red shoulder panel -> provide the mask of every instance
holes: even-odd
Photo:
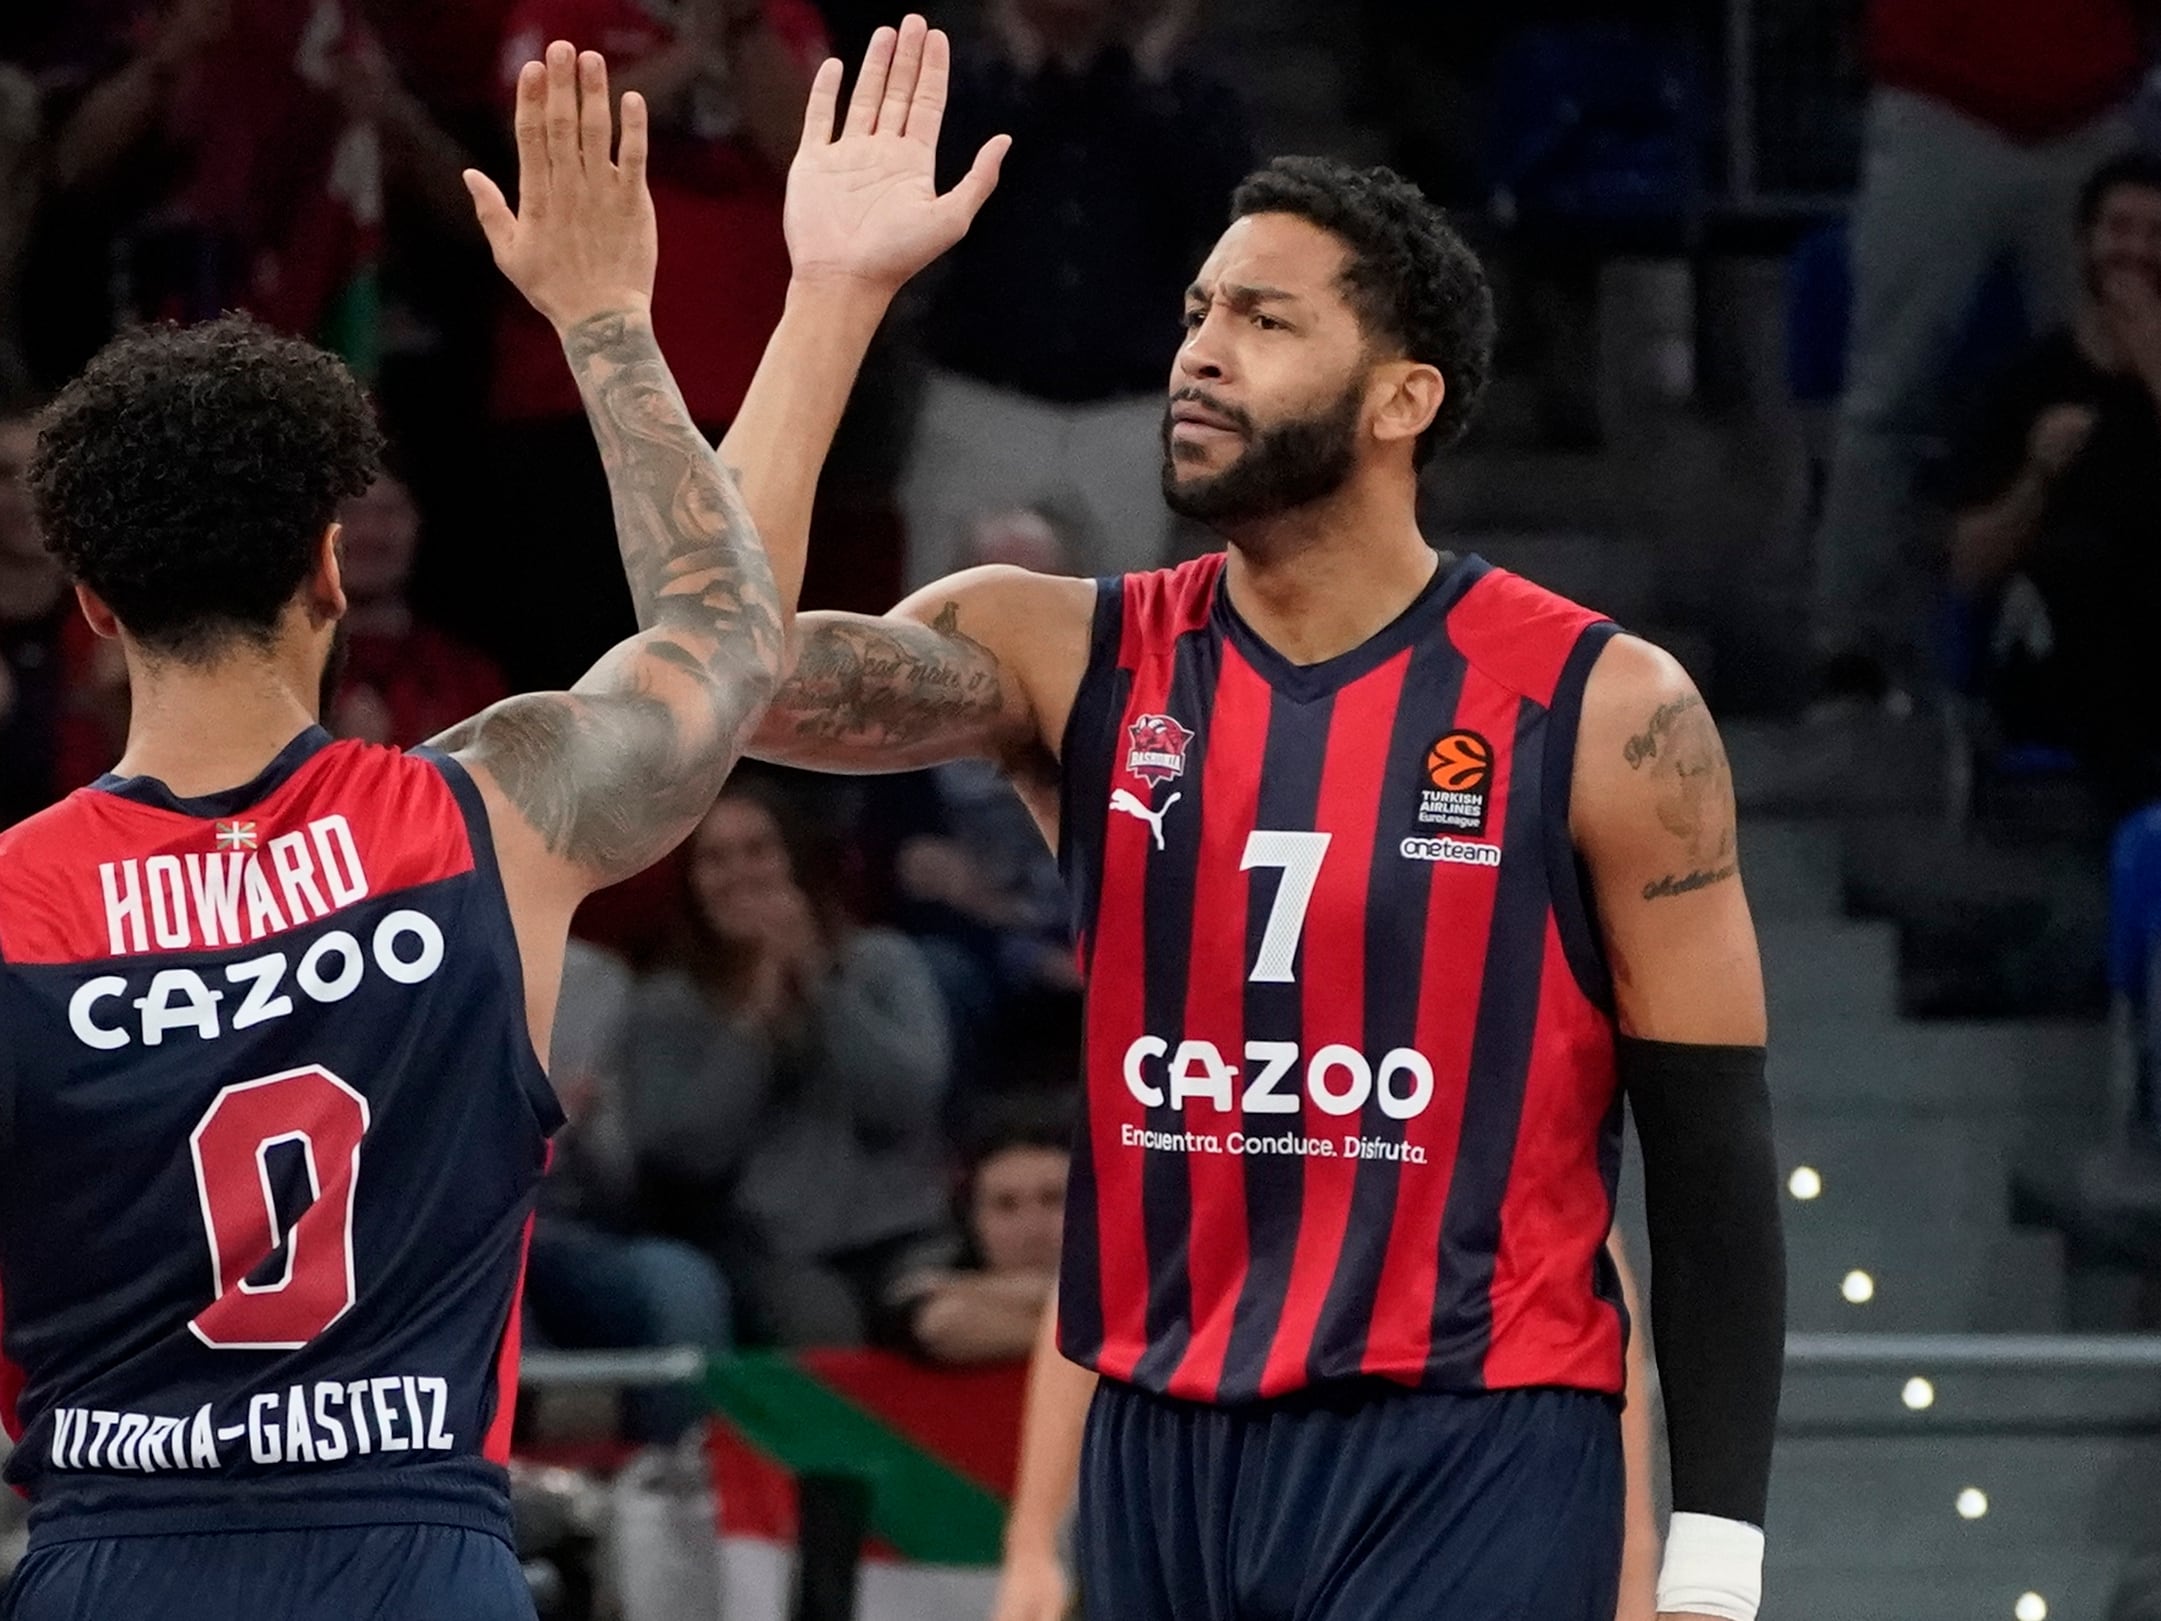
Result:
[[[1450,611],[1447,623],[1449,637],[1464,657],[1507,686],[1542,705],[1551,705],[1563,668],[1584,630],[1607,617],[1498,567],[1479,578]]]
[[[1223,552],[1211,552],[1177,567],[1125,576],[1120,666],[1132,670],[1149,651],[1167,651],[1179,637],[1201,628],[1208,620],[1225,559]]]
[[[325,747],[259,802],[230,818],[204,819],[87,787],[0,835],[0,958],[19,964],[89,962],[114,957],[241,947],[309,923],[363,900],[463,874],[476,863],[458,800],[437,766],[395,750],[347,741]]]

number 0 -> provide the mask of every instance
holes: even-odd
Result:
[[[1242,871],[1264,866],[1283,870],[1249,981],[1264,983],[1286,983],[1295,981],[1294,965],[1307,913],[1332,836],[1326,832],[1257,830],[1250,833],[1241,864]]]
[[[371,1116],[366,1098],[325,1069],[310,1067],[227,1086],[219,1092],[189,1137],[198,1191],[211,1256],[214,1299],[188,1326],[204,1344],[219,1349],[286,1350],[301,1348],[350,1310],[357,1296],[352,1230],[361,1146]],[[282,1233],[267,1162],[270,1148],[286,1142],[298,1143],[313,1200],[287,1231]],[[283,1243],[286,1247],[282,1276],[256,1284],[247,1280]]]

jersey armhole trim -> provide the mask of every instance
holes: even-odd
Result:
[[[1561,946],[1580,989],[1595,1006],[1609,1015],[1614,1012],[1613,984],[1588,868],[1575,844],[1571,827],[1574,765],[1584,697],[1591,671],[1608,644],[1621,632],[1613,622],[1600,620],[1584,628],[1566,659],[1549,707],[1543,768],[1547,791],[1544,829],[1549,889]]]
[[[512,1036],[519,1083],[544,1137],[552,1137],[567,1119],[548,1075],[532,1045],[523,964],[495,849],[486,803],[477,783],[461,762],[438,748],[425,745],[409,750],[411,756],[432,765],[446,782],[461,810],[473,856],[475,873],[487,891],[491,911],[490,944],[514,998],[520,1025]]]
[[[1057,858],[1062,871],[1070,871],[1077,802],[1074,741],[1085,725],[1099,724],[1100,695],[1106,688],[1122,651],[1125,613],[1125,575],[1098,576],[1091,622],[1089,655],[1066,720],[1058,750],[1060,819]]]

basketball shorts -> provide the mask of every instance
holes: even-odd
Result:
[[[0,1601],[0,1621],[395,1621],[533,1621],[535,1610],[517,1557],[507,1542],[487,1531],[423,1524],[91,1538],[43,1544],[27,1555]]]
[[[1365,1381],[1237,1408],[1177,1402],[1105,1379],[1087,1418],[1077,1533],[1081,1597],[1089,1621],[1613,1621],[1618,1595],[1625,1499],[1618,1404],[1596,1393],[1551,1389],[1465,1394],[1416,1392]]]

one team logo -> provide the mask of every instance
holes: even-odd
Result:
[[[254,821],[218,821],[215,825],[215,839],[217,848],[222,851],[256,850],[258,844],[257,825]]]
[[[1126,771],[1152,785],[1182,776],[1185,770],[1187,754],[1194,734],[1174,718],[1163,714],[1143,714],[1128,726],[1129,750],[1126,762]]]
[[[1426,752],[1416,820],[1420,828],[1442,828],[1481,835],[1486,831],[1489,794],[1494,769],[1494,752],[1489,741],[1475,731],[1457,730],[1437,738]]]

